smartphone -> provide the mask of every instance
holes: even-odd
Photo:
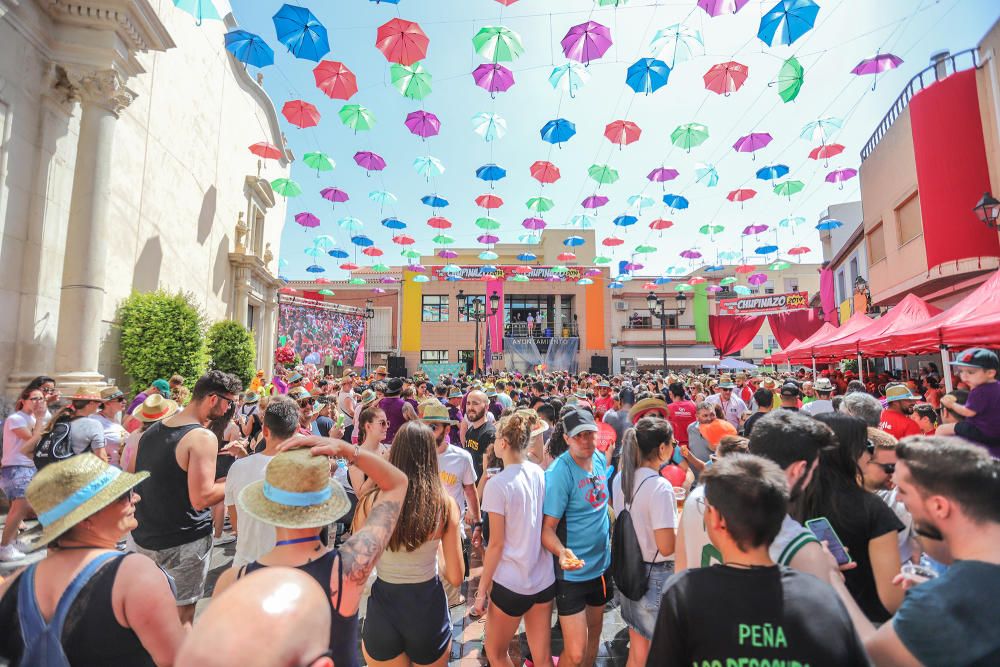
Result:
[[[842,542],[830,523],[824,516],[806,521],[806,527],[822,542],[826,542],[828,548],[835,558],[838,565],[844,565],[853,561],[844,547]]]

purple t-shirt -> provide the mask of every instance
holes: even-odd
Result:
[[[148,396],[146,392],[141,392],[137,394],[130,404],[126,412],[127,415],[131,415],[136,408],[143,403]]]
[[[995,443],[1000,443],[1000,382],[993,381],[983,384],[970,391],[965,407],[975,412],[975,416],[967,418],[966,421],[981,431],[983,435]]]
[[[389,397],[387,396],[382,398],[379,404],[379,408],[385,412],[387,421],[389,422],[387,431],[386,442],[391,443],[394,439],[395,435],[398,430],[405,422],[403,415],[403,406],[409,402],[416,412],[417,406],[416,402],[412,400],[403,399],[397,396]]]

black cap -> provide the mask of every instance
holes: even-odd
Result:
[[[782,385],[780,392],[780,396],[784,397],[793,398],[798,398],[801,394],[799,388],[796,384],[788,382]]]
[[[984,348],[970,348],[960,353],[955,361],[951,362],[952,366],[976,368],[988,370],[1000,371],[1000,359],[996,353],[991,350]]]
[[[563,424],[566,436],[573,437],[587,431],[598,431],[593,415],[589,411],[583,410],[572,410],[563,417]]]
[[[391,378],[386,385],[385,396],[398,396],[402,390],[403,382],[402,378]]]

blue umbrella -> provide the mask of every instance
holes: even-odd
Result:
[[[495,266],[486,264],[488,265],[483,265],[479,267],[479,272],[482,274],[493,273],[497,271],[497,269]]]
[[[385,227],[389,229],[398,230],[404,229],[408,226],[404,222],[394,217],[390,217],[381,221],[381,224]]]
[[[722,271],[726,268],[722,265],[711,265],[704,268],[704,272],[717,272]]]
[[[638,218],[634,216],[624,215],[616,217],[613,221],[613,225],[621,227],[627,227],[635,224],[638,222]]]
[[[358,235],[351,237],[351,242],[356,245],[360,247],[369,247],[374,245],[374,241],[368,237],[364,235]]]
[[[814,27],[819,7],[813,0],[780,0],[772,9],[762,16],[757,37],[767,45],[773,45],[777,36],[779,43],[790,45],[800,37]]]
[[[421,198],[422,203],[433,208],[443,208],[449,205],[449,201],[439,196],[435,195],[428,195]]]
[[[624,283],[620,282],[616,280],[608,284],[608,289],[620,289],[624,287]]]
[[[476,170],[476,176],[480,179],[491,183],[491,188],[493,182],[500,180],[506,177],[507,173],[506,170],[493,163],[489,163],[480,167]]]
[[[673,194],[667,194],[663,196],[663,202],[673,210],[680,210],[687,209],[689,205],[688,201],[684,196]]]
[[[667,277],[658,277],[652,282],[656,285],[663,285],[672,282],[672,279]]]
[[[666,85],[671,70],[663,61],[652,58],[642,58],[627,69],[626,82],[636,93],[651,93]]]
[[[349,257],[349,253],[339,248],[335,248],[330,250],[327,254],[331,257],[338,259],[346,259]]]
[[[319,62],[330,50],[326,29],[308,9],[288,4],[284,4],[273,17],[277,37],[280,42],[284,44],[295,57]]]
[[[389,4],[398,5],[400,0],[369,0],[377,4],[383,4],[381,3]]]
[[[251,66],[260,67],[272,65],[274,61],[274,52],[261,37],[245,30],[238,29],[225,33],[225,47],[239,61]]]
[[[560,144],[568,140],[576,134],[576,129],[575,124],[562,118],[549,121],[544,125],[540,132],[542,140],[552,144]]]
[[[773,180],[784,176],[789,173],[789,169],[786,165],[780,164],[770,166],[766,166],[756,171],[756,177],[761,180]]]
[[[755,249],[755,254],[761,255],[765,255],[773,253],[778,251],[778,246],[772,245],[764,245]]]
[[[538,257],[533,253],[527,252],[523,252],[517,256],[518,261],[527,262],[535,261]]]
[[[321,273],[325,272],[325,268],[317,264],[314,264],[307,267],[305,271],[312,273]]]
[[[447,281],[458,281],[462,280],[462,277],[458,274],[448,274],[446,278]]]
[[[823,221],[816,225],[815,229],[823,231],[836,229],[844,225],[841,221],[833,219],[829,219]]]
[[[568,247],[575,247],[584,245],[585,241],[584,237],[578,236],[570,236],[563,240],[563,244]]]

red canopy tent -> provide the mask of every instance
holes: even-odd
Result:
[[[819,360],[829,360],[838,358],[830,352],[833,347],[856,340],[855,335],[864,329],[872,325],[874,321],[863,313],[858,312],[853,315],[830,335],[813,343],[811,355]]]
[[[811,361],[812,357],[812,351],[814,344],[835,335],[839,328],[828,322],[827,322],[814,334],[806,339],[790,345],[787,349],[772,355],[772,360],[776,363],[782,363],[788,361]]]
[[[854,357],[858,354],[869,356],[890,356],[897,351],[890,342],[890,338],[900,332],[906,331],[920,325],[941,312],[939,308],[928,304],[921,298],[913,294],[909,294],[884,316],[874,321],[869,325],[840,340],[831,340],[829,345],[821,350],[822,354],[829,357],[838,358]]]

